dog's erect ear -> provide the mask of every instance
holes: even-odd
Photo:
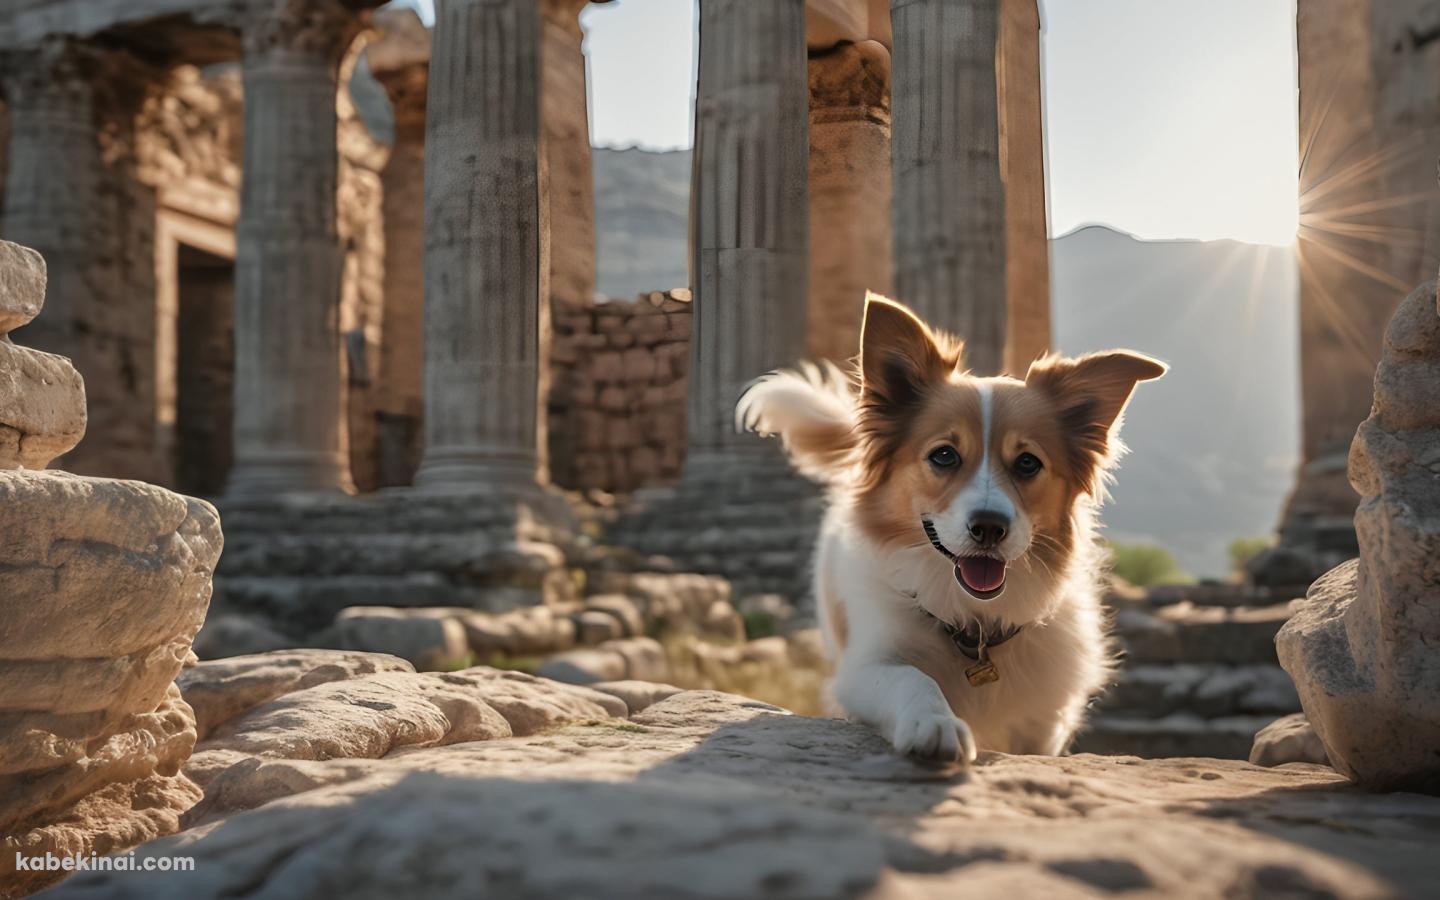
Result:
[[[861,338],[860,366],[862,375],[862,392],[867,402],[896,406],[904,405],[916,399],[926,386],[946,377],[958,362],[958,347],[944,348],[923,322],[904,306],[877,294],[867,292]]]
[[[1033,362],[1025,378],[1026,385],[1050,395],[1061,406],[1060,418],[1075,456],[1071,463],[1089,491],[1095,493],[1096,477],[1114,457],[1118,444],[1114,434],[1137,382],[1160,378],[1167,370],[1165,364],[1142,354],[1117,350],[1066,358],[1051,355]]]

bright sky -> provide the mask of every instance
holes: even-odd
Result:
[[[1295,0],[1042,0],[1051,233],[1058,236],[1084,223],[1101,222],[1146,238],[1231,238],[1260,243],[1289,243],[1295,234],[1297,134],[1294,41]],[[620,0],[582,12],[590,70],[592,142],[599,146],[689,147],[691,140],[691,94],[696,28],[693,3],[682,0]],[[430,0],[403,0],[428,15]]]

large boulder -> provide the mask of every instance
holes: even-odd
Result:
[[[1375,790],[1416,790],[1440,794],[1440,314],[1433,282],[1415,291],[1400,306],[1387,329],[1384,353],[1376,375],[1373,413],[1359,428],[1351,448],[1348,477],[1362,499],[1354,520],[1362,556],[1331,571],[1313,585],[1303,605],[1276,638],[1280,661],[1297,685],[1303,706],[1334,767],[1352,779]]]
[[[59,472],[0,471],[0,834],[5,835],[0,862],[0,893],[36,887],[58,874],[16,871],[16,853],[29,857],[115,851],[177,829],[180,814],[199,800],[199,790],[178,772],[196,742],[195,716],[174,685],[207,610],[213,570],[222,542],[218,516],[209,504],[136,482],[83,478]]]

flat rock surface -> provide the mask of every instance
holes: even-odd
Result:
[[[379,672],[414,672],[413,666],[405,660],[383,654],[312,649],[253,654],[203,662],[183,672],[177,680],[184,698],[195,712],[199,736],[203,739],[218,725],[280,696],[317,685]]]
[[[1423,896],[1433,890],[1440,833],[1440,800],[1411,794],[1366,795],[1323,766],[1293,765],[1268,770],[1237,761],[1082,756],[1051,758],[985,755],[970,773],[927,769],[897,758],[867,729],[838,720],[799,717],[734,695],[692,691],[670,696],[630,719],[577,719],[530,735],[398,750],[377,759],[272,760],[264,764],[287,767],[270,781],[276,798],[248,811],[207,819],[184,833],[145,845],[140,856],[194,856],[193,873],[85,873],[59,886],[57,897],[345,896],[350,897],[723,897],[1104,896]]]

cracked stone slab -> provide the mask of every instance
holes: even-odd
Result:
[[[253,777],[269,794],[257,809],[211,818],[139,850],[140,856],[193,855],[196,871],[184,873],[86,873],[58,887],[56,897],[345,896],[356,898],[506,896],[533,898],[588,896],[735,898],[758,897],[1074,896],[1422,896],[1433,887],[1433,848],[1440,839],[1440,799],[1363,793],[1328,768],[1303,764],[1268,770],[1233,760],[1079,756],[1055,758],[985,754],[969,772],[922,767],[892,755],[872,731],[840,720],[802,717],[734,695],[692,691],[665,698],[629,720],[578,720],[531,735],[404,750],[376,759],[260,760]]]

